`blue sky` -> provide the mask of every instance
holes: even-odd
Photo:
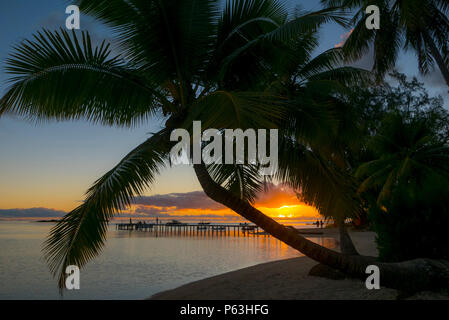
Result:
[[[0,119],[0,209],[41,207],[54,208],[60,210],[68,210],[78,204],[83,198],[84,191],[98,178],[118,162],[126,153],[145,139],[151,132],[155,132],[159,127],[157,119],[146,125],[131,129],[118,129],[89,124],[83,121],[58,123],[53,122],[40,124],[30,123],[12,116],[5,116]],[[71,2],[64,0],[16,0],[0,2],[0,94],[4,93],[7,87],[5,82],[7,78],[3,71],[4,62],[13,45],[30,36],[43,27],[53,29],[65,26],[65,8]],[[157,194],[189,192],[201,189],[190,167],[178,167],[163,172],[154,188],[148,191],[148,195]],[[331,48],[341,41],[341,37],[347,30],[333,24],[324,26],[321,32],[320,46],[318,52]],[[97,39],[110,38],[109,31],[87,17],[81,16],[81,28],[90,30]],[[398,70],[412,76],[418,74],[415,60],[412,54],[402,54],[398,66]],[[432,94],[442,93],[445,89],[438,70],[425,79]],[[320,8],[319,0],[288,0],[287,5],[292,8],[297,4],[308,10],[316,10]]]

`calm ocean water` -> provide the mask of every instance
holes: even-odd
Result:
[[[177,287],[189,282],[269,261],[298,257],[302,254],[269,236],[202,236],[168,235],[155,237],[151,232],[141,232],[117,231],[112,227],[109,232],[107,244],[101,255],[89,263],[81,272],[81,289],[74,291],[67,291],[62,299],[145,299],[157,292]],[[27,221],[0,221],[0,299],[61,299],[55,281],[51,276],[41,254],[42,242],[53,224]],[[333,240],[317,238],[312,240],[330,247],[334,245]]]

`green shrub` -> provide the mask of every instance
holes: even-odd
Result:
[[[449,259],[449,193],[447,181],[434,177],[428,177],[424,184],[403,186],[395,189],[389,202],[385,205],[386,211],[374,205],[369,214],[374,230],[377,234],[376,242],[378,246],[380,259],[384,261],[400,261],[419,258]]]

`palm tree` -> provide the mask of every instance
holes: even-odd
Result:
[[[284,8],[275,0],[229,1],[221,14],[218,9],[219,1],[132,1],[94,1],[82,0],[77,3],[84,12],[97,18],[115,29],[123,56],[111,57],[110,45],[103,43],[95,47],[86,31],[80,37],[62,30],[53,32],[46,30],[37,33],[32,41],[25,41],[16,47],[7,64],[7,72],[12,75],[10,88],[1,100],[0,113],[12,112],[37,121],[46,119],[67,120],[86,119],[92,122],[107,125],[130,127],[146,122],[152,115],[161,114],[167,117],[166,127],[133,150],[115,167],[98,180],[87,192],[85,202],[68,214],[52,231],[46,245],[46,254],[51,270],[59,276],[62,286],[65,266],[72,264],[83,265],[99,252],[104,243],[107,224],[111,217],[128,206],[134,196],[140,194],[153,183],[158,170],[167,163],[171,146],[170,132],[194,119],[203,120],[204,126],[220,128],[249,127],[265,128],[276,125],[282,114],[278,101],[283,100],[265,93],[266,85],[284,66],[284,62],[296,60],[291,51],[291,42],[303,45],[305,62],[316,45],[316,31],[321,24],[330,21],[345,22],[334,9],[304,14],[290,21]],[[309,76],[317,75],[325,66],[309,64]]]
[[[416,117],[408,118],[397,113],[392,113],[384,122],[378,134],[372,139],[371,148],[375,153],[375,159],[361,165],[356,172],[356,176],[362,180],[357,192],[362,193],[372,189],[377,191],[377,202],[379,206],[383,206],[386,199],[390,197],[394,189],[400,185],[415,184],[427,176],[431,175],[449,178],[449,147],[443,142],[435,141],[435,133],[431,132],[426,118]]]
[[[329,52],[310,60],[310,53],[316,43],[313,35],[321,24],[331,21],[346,22],[334,8],[306,14],[288,21],[284,7],[274,0],[229,0],[220,15],[218,1],[160,0],[78,0],[80,9],[112,27],[116,33],[123,53],[122,57],[111,57],[109,46],[104,43],[95,47],[86,31],[80,39],[75,33],[42,31],[36,34],[33,41],[26,41],[17,46],[7,63],[7,70],[11,75],[11,87],[0,101],[0,114],[12,112],[33,120],[63,120],[84,119],[101,124],[130,127],[143,123],[156,114],[163,114],[168,118],[163,129],[153,135],[132,151],[112,169],[94,183],[87,192],[85,201],[62,219],[51,231],[45,245],[45,256],[54,275],[59,277],[59,286],[63,289],[66,266],[74,264],[82,267],[100,252],[105,242],[108,223],[113,216],[130,205],[134,196],[142,194],[154,181],[159,169],[168,163],[171,145],[169,134],[175,128],[189,127],[192,119],[202,120],[208,127],[225,128],[270,128],[283,126],[290,121],[284,114],[290,111],[296,134],[311,138],[309,128],[318,131],[313,122],[315,101],[305,94],[311,104],[307,109],[300,103],[288,103],[290,97],[271,94],[292,80],[283,76],[292,67],[304,93],[338,87],[338,80],[350,80],[358,74],[349,68],[332,68],[337,54]],[[194,169],[201,185],[208,196],[260,226],[270,234],[314,259],[357,277],[365,277],[366,266],[375,262],[374,258],[344,255],[315,244],[260,212],[251,205],[248,192],[235,193],[222,179],[221,184],[214,180],[205,164],[195,164]],[[385,285],[405,287],[411,290],[447,286],[448,265],[430,260],[419,260],[406,264],[379,264]],[[304,43],[304,51],[293,54],[299,43]],[[254,172],[239,169],[239,173],[230,171],[232,176]],[[243,189],[245,179],[235,179]]]
[[[422,74],[427,74],[436,63],[449,87],[449,50],[448,45],[449,23],[448,15],[449,11],[449,2],[445,0],[409,0],[405,1],[399,0],[322,0],[322,3],[328,6],[340,6],[356,11],[352,20],[354,27],[352,32],[343,47],[347,56],[347,60],[351,61],[359,59],[368,51],[371,45],[374,49],[374,69],[380,78],[393,68],[396,62],[398,54],[402,46],[407,49],[412,49],[418,57],[419,69]],[[368,30],[365,25],[366,16],[364,10],[370,5],[377,5],[380,10],[380,30]]]

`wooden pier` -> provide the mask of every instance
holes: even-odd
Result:
[[[140,231],[143,232],[154,232],[160,234],[191,234],[195,233],[199,234],[220,235],[229,235],[248,234],[259,235],[264,233],[259,232],[259,227],[253,224],[205,224],[181,223],[177,224],[167,223],[157,223],[159,224],[151,223],[140,222],[136,223],[120,223],[116,224],[116,230]]]

